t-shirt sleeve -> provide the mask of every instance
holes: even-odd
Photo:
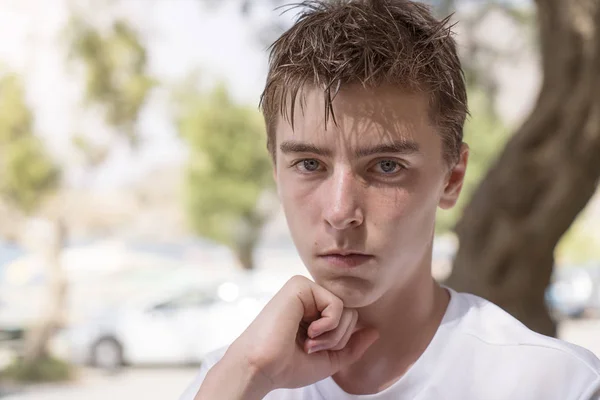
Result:
[[[189,385],[183,394],[180,396],[179,400],[193,400],[200,388],[209,370],[221,359],[225,352],[227,348],[219,349],[207,355],[204,359],[198,373],[194,379]]]

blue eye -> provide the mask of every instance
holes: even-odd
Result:
[[[308,171],[315,171],[319,169],[319,162],[316,160],[312,159],[308,159],[302,161],[303,168]]]
[[[320,162],[318,160],[314,159],[305,159],[295,162],[292,166],[302,173],[310,173],[319,171],[322,167]]]
[[[379,162],[378,161],[377,165],[381,172],[385,173],[383,174],[388,174],[396,172],[401,168],[402,168],[398,163],[392,160],[383,160]]]
[[[302,174],[309,174],[323,170],[323,166],[320,161],[313,158],[306,158],[304,159],[295,161],[289,166]]]

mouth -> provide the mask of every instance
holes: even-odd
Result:
[[[319,258],[323,260],[327,263],[335,267],[346,268],[351,268],[359,266],[366,263],[375,257],[372,255],[359,252],[344,250],[333,250],[335,251],[330,251],[320,254]]]

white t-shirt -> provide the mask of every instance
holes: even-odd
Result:
[[[379,393],[367,395],[352,395],[345,392],[330,377],[303,388],[274,390],[266,396],[265,400],[418,400],[600,400],[600,360],[587,350],[569,343],[535,333],[493,303],[476,296],[448,289],[452,297],[440,326],[426,350],[409,370],[391,386]],[[206,356],[198,376],[179,400],[193,400],[207,372],[223,355],[226,349],[221,349]]]

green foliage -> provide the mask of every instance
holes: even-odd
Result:
[[[470,155],[464,184],[461,195],[457,204],[452,210],[438,210],[436,229],[437,233],[445,233],[453,230],[461,215],[464,208],[470,200],[473,193],[504,147],[511,134],[494,113],[489,105],[489,100],[484,93],[472,90],[469,94],[469,102],[472,116],[465,125],[464,140],[470,147]]]
[[[86,101],[90,104],[96,104],[102,106],[107,122],[128,138],[131,144],[135,144],[138,140],[134,126],[140,112],[150,92],[157,83],[147,74],[147,54],[137,32],[124,21],[116,20],[107,33],[103,34],[80,18],[73,18],[69,26],[68,34],[71,59],[75,59],[81,61],[85,69],[85,76],[86,82],[85,91]]]
[[[200,234],[230,246],[236,246],[236,231],[243,225],[262,225],[261,217],[257,211],[257,201],[264,190],[273,187],[272,168],[266,147],[264,123],[258,111],[234,103],[223,86],[219,86],[206,97],[194,92],[188,92],[180,100],[179,130],[185,141],[189,144],[190,154],[186,180],[186,200],[192,227]]]
[[[27,213],[32,212],[39,204],[43,197],[55,189],[59,180],[59,170],[46,152],[40,139],[33,134],[33,117],[25,101],[24,89],[20,80],[17,75],[5,75],[0,80],[0,196],[11,205]]]
[[[66,381],[73,378],[73,371],[71,366],[67,363],[61,360],[51,357],[45,357],[35,363],[27,365],[19,360],[8,366],[5,370],[1,372],[0,376],[4,379],[22,382],[53,382]]]

